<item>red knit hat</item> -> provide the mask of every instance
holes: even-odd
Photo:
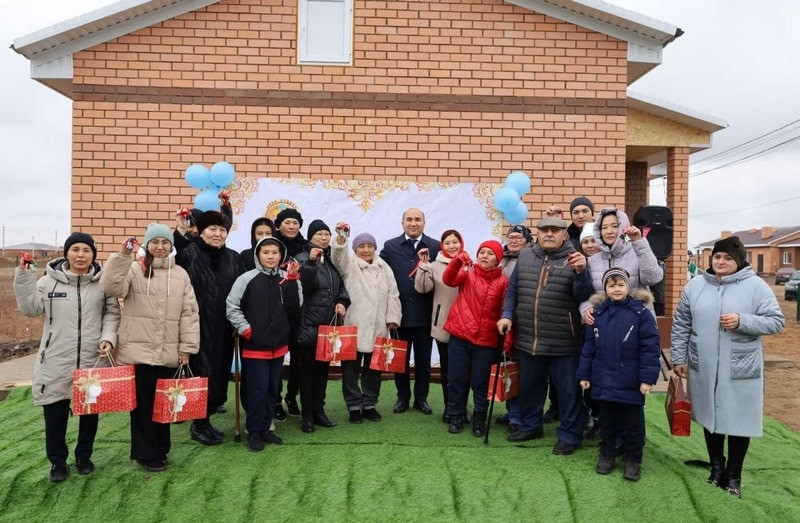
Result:
[[[481,243],[477,251],[476,255],[484,248],[488,248],[492,250],[496,256],[498,264],[502,260],[503,256],[503,248],[500,242],[493,240],[487,240]]]

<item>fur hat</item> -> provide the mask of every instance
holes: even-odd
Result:
[[[511,233],[516,233],[521,234],[524,238],[526,242],[530,242],[532,237],[532,233],[528,227],[521,225],[512,225],[509,229],[507,236],[513,234]]]
[[[583,205],[587,206],[594,214],[594,207],[592,201],[586,197],[576,197],[571,203],[569,208],[570,214],[575,207]]]
[[[367,244],[371,245],[377,249],[377,243],[373,235],[365,232],[357,235],[353,238],[352,243],[352,247],[354,251],[361,245]]]
[[[718,252],[723,252],[729,254],[736,262],[737,266],[737,270],[743,268],[747,262],[746,261],[746,250],[739,237],[737,236],[730,236],[720,240],[715,243],[712,252],[712,256]]]
[[[310,241],[314,234],[320,231],[326,231],[330,233],[330,229],[326,223],[320,219],[315,219],[309,224],[307,233],[307,237]]]
[[[629,280],[630,276],[628,272],[624,269],[619,267],[613,267],[604,272],[602,279],[602,286],[605,291],[606,284],[609,278],[614,277],[622,279],[630,290],[630,284]]]
[[[581,231],[579,238],[580,243],[582,243],[584,239],[591,238],[589,237],[594,237],[594,222],[587,222],[583,227]]]
[[[150,241],[157,238],[162,238],[166,239],[171,243],[173,243],[173,234],[168,226],[158,223],[152,223],[148,225],[144,238],[143,246],[146,250]]]
[[[94,262],[97,256],[97,250],[95,242],[89,234],[78,232],[74,232],[68,236],[64,243],[63,255],[66,259],[69,248],[76,243],[82,243],[89,246],[93,254],[92,262]]]
[[[486,240],[480,244],[478,250],[475,252],[478,253],[484,248],[488,248],[492,250],[496,257],[498,263],[502,260],[503,256],[503,248],[500,242],[493,240]]]
[[[291,218],[295,219],[299,222],[299,226],[303,226],[303,219],[301,213],[297,210],[293,208],[286,208],[278,213],[275,219],[275,224],[276,228],[279,228],[282,222],[286,219]]]
[[[197,221],[198,233],[199,235],[206,228],[213,225],[224,227],[229,233],[231,226],[231,222],[225,215],[218,211],[205,211]]]

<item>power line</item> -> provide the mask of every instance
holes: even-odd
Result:
[[[689,178],[697,177],[723,168],[742,163],[758,158],[794,142],[800,140],[800,135],[799,135],[763,150],[719,166],[707,169],[693,174],[689,173]]]
[[[725,214],[749,210],[756,209],[768,206],[800,199],[800,194],[798,196],[766,203],[754,206],[747,207],[743,208],[721,211],[709,213],[697,214],[690,214],[689,217],[693,218]]]
[[[800,118],[791,122],[778,128],[752,139],[715,154],[699,159],[695,163],[705,162],[717,157],[721,156],[754,143],[764,138],[777,133],[800,122]],[[786,134],[785,132],[780,135]]]

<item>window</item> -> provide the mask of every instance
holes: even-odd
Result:
[[[782,265],[786,265],[791,266],[792,263],[791,258],[791,252],[787,251],[782,252]]]
[[[299,5],[298,42],[299,63],[323,63],[350,64],[352,60],[353,22],[353,0],[300,0]]]

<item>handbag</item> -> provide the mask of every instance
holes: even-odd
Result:
[[[208,392],[208,377],[194,377],[188,365],[180,365],[172,379],[157,379],[156,384],[156,392],[154,401],[152,421],[160,423],[168,423],[205,418],[207,410]],[[182,373],[187,377],[181,377]]]
[[[76,369],[73,373],[72,402],[72,410],[75,415],[82,415],[112,412],[123,412],[130,411],[136,408],[135,370],[133,365],[117,365],[110,354],[106,356],[111,366],[107,367],[96,367],[102,358],[99,357],[92,368]]]
[[[487,400],[498,402],[504,402],[516,398],[519,394],[519,363],[515,361],[507,361],[503,352],[503,361],[498,364],[500,365],[498,382],[495,386],[495,377],[498,371],[497,362],[491,366],[489,380],[489,386],[487,392]]]
[[[357,326],[353,325],[343,325],[343,319],[340,315],[335,314],[331,321],[331,325],[319,325],[318,330],[315,359],[318,361],[327,362],[352,361],[357,359]],[[341,324],[337,325],[340,320]]]
[[[665,407],[671,434],[675,436],[690,436],[691,428],[691,404],[685,392],[682,380],[678,375],[673,374],[669,379]]]
[[[395,330],[392,338],[392,330],[385,336],[378,336],[375,340],[369,368],[380,372],[405,373],[406,369],[406,365],[408,342],[398,338]]]

